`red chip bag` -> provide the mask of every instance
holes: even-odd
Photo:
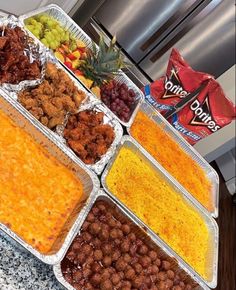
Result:
[[[179,131],[188,142],[193,145],[198,141],[217,131],[231,122],[236,116],[236,108],[231,101],[226,98],[222,89],[218,82],[213,79],[209,79],[207,83],[203,90],[199,93],[197,97],[177,113],[170,117],[168,121],[172,124],[174,128]]]
[[[170,108],[174,106],[182,99],[194,91],[206,80],[213,78],[211,75],[193,70],[189,65],[182,57],[176,49],[172,49],[167,69],[166,76],[159,79],[151,84],[144,87],[144,92],[146,101],[156,108],[159,111],[163,114],[167,112]]]

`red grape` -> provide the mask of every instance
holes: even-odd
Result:
[[[122,121],[126,122],[129,120],[134,109],[135,99],[135,93],[133,89],[129,89],[127,85],[124,83],[119,83],[114,80],[107,84],[104,84],[101,88],[101,99],[104,103],[106,105],[111,109],[111,111],[115,113]]]

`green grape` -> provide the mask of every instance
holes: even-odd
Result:
[[[41,14],[37,15],[35,15],[34,17],[35,21],[36,19],[39,23]]]
[[[45,34],[44,34],[46,38],[50,38],[53,39],[54,37],[54,35],[49,31],[50,32],[45,32]]]
[[[44,31],[45,34],[50,33],[51,33],[51,30],[47,28],[45,28]]]
[[[50,41],[47,40],[49,45],[49,48],[52,49],[51,45],[52,46],[53,45],[53,41],[52,40]]]
[[[46,24],[47,27],[49,28],[53,28],[54,24],[55,25],[53,20],[49,19]]]
[[[54,41],[56,48],[55,49],[59,47],[60,45],[60,41],[56,40],[54,40]]]
[[[49,17],[44,14],[40,16],[39,17],[39,21],[44,24],[46,24],[48,21]]]
[[[55,41],[51,41],[50,44],[50,48],[54,50],[57,48],[57,43]]]
[[[76,41],[75,37],[71,35],[70,38],[70,39],[72,42],[76,42]]]
[[[53,41],[53,38],[47,35],[47,36],[44,37],[50,45],[51,41]]]
[[[27,18],[24,22],[24,24],[27,25],[25,26],[30,25],[30,17],[28,20]]]
[[[39,30],[36,28],[35,27],[32,31],[32,32],[37,38],[40,34],[40,30]]]
[[[58,43],[58,47],[61,42],[61,39],[59,35],[54,38],[54,40]]]
[[[69,32],[66,32],[65,37],[66,38],[64,38],[66,42],[69,42],[70,39]]]
[[[51,31],[54,36],[55,36],[59,35],[59,31],[58,33],[57,29],[53,28]]]
[[[41,41],[46,47],[49,47],[48,41],[44,38],[42,38]]]
[[[31,31],[35,29],[34,28],[32,25],[28,24],[27,26],[26,24],[26,27],[29,31],[33,32]]]
[[[57,29],[59,33],[64,35],[65,30],[61,27],[59,26],[58,25]]]
[[[31,22],[32,25],[37,25],[38,22],[36,21],[38,20],[32,19]]]
[[[61,40],[62,42],[66,42],[66,37],[65,33],[61,35]]]
[[[70,48],[73,52],[77,47],[76,42],[75,44],[74,42],[70,44]]]
[[[42,30],[44,26],[43,25],[42,23],[38,22],[37,23],[35,26],[39,29]]]
[[[27,19],[27,23],[31,25],[35,24],[35,20],[37,22],[33,17],[29,17],[31,18]]]

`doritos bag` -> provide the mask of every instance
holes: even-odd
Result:
[[[173,49],[171,53],[166,74],[166,76],[159,79],[151,84],[144,87],[144,92],[146,101],[153,106],[164,115],[167,112],[180,101],[198,88],[204,83],[208,83],[200,93],[199,93],[197,97],[177,113],[168,120],[184,137],[190,144],[194,144],[203,138],[215,132],[231,122],[235,117],[235,107],[232,102],[226,98],[220,86],[211,75],[202,72],[194,71],[182,57],[176,49]]]
[[[170,117],[169,121],[183,136],[189,143],[193,145],[198,141],[217,131],[231,122],[236,116],[236,111],[235,107],[231,101],[226,98],[222,89],[218,82],[213,79],[209,79],[207,84],[204,88],[193,101],[192,101],[181,110]]]
[[[170,108],[178,103],[182,99],[189,94],[197,89],[204,81],[208,79],[213,78],[211,75],[193,70],[189,65],[182,57],[176,49],[172,49],[165,77],[160,78],[160,79],[144,87],[144,92],[146,101],[152,105],[160,112],[163,114],[167,112]]]

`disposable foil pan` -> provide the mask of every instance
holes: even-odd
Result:
[[[25,49],[25,53],[29,58],[32,63],[35,60],[40,60],[41,66],[41,78],[34,80],[26,80],[22,81],[17,84],[5,83],[0,83],[0,88],[3,88],[11,92],[12,91],[18,91],[26,87],[27,86],[33,86],[39,84],[43,77],[45,72],[45,66],[46,56],[45,51],[46,53],[46,48],[38,42],[34,40],[36,38],[32,38],[28,32],[24,27],[24,26],[15,16],[11,15],[7,17],[0,18],[0,27],[5,27],[7,26],[11,28],[15,28],[16,26],[20,27],[28,38],[28,48]]]
[[[119,122],[115,119],[113,117],[107,109],[106,107],[105,107],[101,104],[88,104],[83,106],[79,109],[79,113],[81,111],[88,110],[92,110],[98,112],[102,112],[105,114],[103,119],[104,123],[110,125],[113,129],[115,134],[115,138],[113,142],[107,152],[102,156],[100,160],[95,163],[96,164],[86,165],[89,169],[93,170],[97,175],[101,174],[105,166],[113,155],[123,135],[123,131],[122,127]],[[68,144],[63,136],[63,132],[66,125],[66,123],[62,126],[58,125],[57,130],[57,132],[61,138],[62,142],[66,144]],[[79,159],[72,149],[69,148],[69,145],[66,145],[71,152],[71,154],[74,154],[76,159]]]
[[[178,131],[173,128],[170,124],[160,113],[147,103],[143,101],[139,109],[141,112],[145,114],[166,132],[171,138],[175,140],[178,145],[203,169],[212,186],[211,191],[212,200],[214,205],[213,209],[210,213],[213,217],[218,218],[219,190],[219,178],[217,173],[201,155],[180,135]],[[127,128],[128,133],[134,138],[131,131],[132,125]],[[197,204],[199,202],[196,200]]]
[[[33,11],[23,15],[19,19],[24,25],[24,21],[29,18],[40,14],[45,13],[51,16],[62,24],[62,26],[66,28],[75,38],[81,40],[91,49],[93,42],[89,36],[66,14],[61,8],[54,4],[49,5]],[[122,125],[126,126],[130,126],[141,102],[145,98],[141,90],[121,71],[114,79],[119,82],[125,83],[129,89],[133,89],[136,95],[135,108],[133,112],[129,121],[125,122],[122,121],[109,109],[112,114],[119,120]],[[33,38],[38,40],[29,30],[29,32]],[[72,74],[77,78],[73,72],[67,68],[70,72]],[[95,44],[97,48],[99,47]]]
[[[71,217],[71,221],[65,222],[64,234],[58,237],[57,241],[55,243],[55,248],[47,255],[42,254],[24,241],[6,226],[0,223],[0,229],[6,233],[42,261],[48,264],[55,264],[60,261],[67,250],[72,239],[74,238],[75,234],[83,221],[84,216],[86,212],[86,208],[90,202],[90,200],[97,190],[98,190],[100,183],[96,175],[86,168],[83,163],[75,159],[68,151],[66,147],[47,131],[26,111],[21,109],[22,108],[17,102],[0,90],[0,109],[28,133],[52,155],[68,168],[73,171],[75,175],[79,178],[83,185],[84,189],[84,198],[75,210]]]
[[[49,50],[47,50],[44,57],[45,59],[45,65],[47,64],[46,63],[50,62],[55,64],[57,68],[63,70],[68,76],[77,88],[85,93],[86,97],[81,104],[78,110],[82,109],[88,105],[89,104],[90,105],[101,104],[101,102],[90,93],[74,78],[68,72],[58,61],[52,54]],[[44,77],[38,82],[34,86],[30,86],[30,88],[26,83],[24,87],[17,92],[15,91],[9,91],[4,88],[2,90],[6,92],[9,96],[15,100],[18,100],[18,95],[21,91],[29,89],[31,89],[36,86],[43,82],[44,78]],[[29,112],[36,123],[40,123],[48,133],[54,135],[55,138],[58,138],[58,140],[64,142],[58,134],[42,124]],[[27,108],[26,110],[19,102],[19,106],[21,106],[22,110],[24,110],[28,112]],[[65,122],[67,117],[65,115]]]
[[[188,268],[183,265],[179,260],[175,258],[166,246],[161,240],[156,238],[152,233],[146,231],[146,230],[137,218],[130,214],[127,210],[117,203],[108,195],[101,189],[91,200],[86,212],[86,218],[96,201],[104,201],[108,203],[111,207],[119,210],[118,214],[121,220],[128,219],[132,221],[133,225],[132,232],[135,232],[136,235],[145,239],[145,242],[149,245],[161,255],[165,260],[169,261],[173,265],[175,270],[182,276],[186,277],[186,282],[193,281],[198,285],[193,290],[208,290],[210,289],[195,276],[191,272]],[[71,290],[75,290],[75,288],[65,280],[61,270],[61,263],[57,263],[59,264],[54,265],[53,270],[55,275],[57,279],[66,289]],[[80,234],[80,228],[77,233]]]
[[[119,152],[122,147],[127,147],[136,152],[150,164],[158,173],[180,196],[184,198],[188,205],[201,215],[205,222],[209,232],[210,241],[209,245],[208,254],[208,263],[207,267],[211,273],[207,279],[205,279],[201,276],[189,265],[169,246],[163,240],[163,242],[168,249],[177,260],[182,262],[183,265],[195,276],[201,281],[206,284],[211,288],[215,288],[217,284],[218,253],[219,233],[218,226],[216,222],[199,203],[196,203],[194,198],[178,183],[175,180],[164,168],[160,166],[158,162],[152,157],[132,138],[128,136],[123,136],[122,140],[117,149],[111,160],[105,169],[103,173],[101,178],[102,184],[104,188],[111,197],[119,204],[126,209],[133,218],[137,218],[142,225],[147,228],[147,232],[156,237],[160,242],[161,238],[153,231],[143,222],[130,210],[111,192],[109,190],[106,180],[106,178],[113,164],[116,159]]]
[[[89,169],[93,170],[97,174],[101,174],[102,171],[114,152],[116,147],[120,141],[123,134],[123,129],[119,122],[117,121],[106,107],[102,105],[102,103],[84,88],[77,80],[72,77],[50,52],[46,52],[46,58],[47,62],[51,62],[55,64],[57,68],[61,69],[70,77],[74,84],[78,89],[83,91],[86,95],[86,99],[82,103],[78,109],[78,112],[83,111],[88,109],[97,111],[104,112],[105,116],[104,117],[104,123],[112,126],[115,134],[115,138],[112,144],[105,155],[104,154],[99,161],[92,165],[86,165]],[[75,160],[80,160],[73,151],[69,147],[66,143],[66,141],[63,137],[63,131],[66,125],[67,120],[68,118],[68,114],[65,118],[64,124],[56,126],[56,132],[51,131],[50,129],[45,126],[41,124],[49,134],[53,134],[56,139],[61,142],[68,148],[68,152],[74,155]],[[16,100],[18,93],[12,91],[9,95]],[[32,115],[31,115],[35,120],[36,123],[40,122]],[[18,105],[22,107],[22,110],[27,110],[20,104]]]

